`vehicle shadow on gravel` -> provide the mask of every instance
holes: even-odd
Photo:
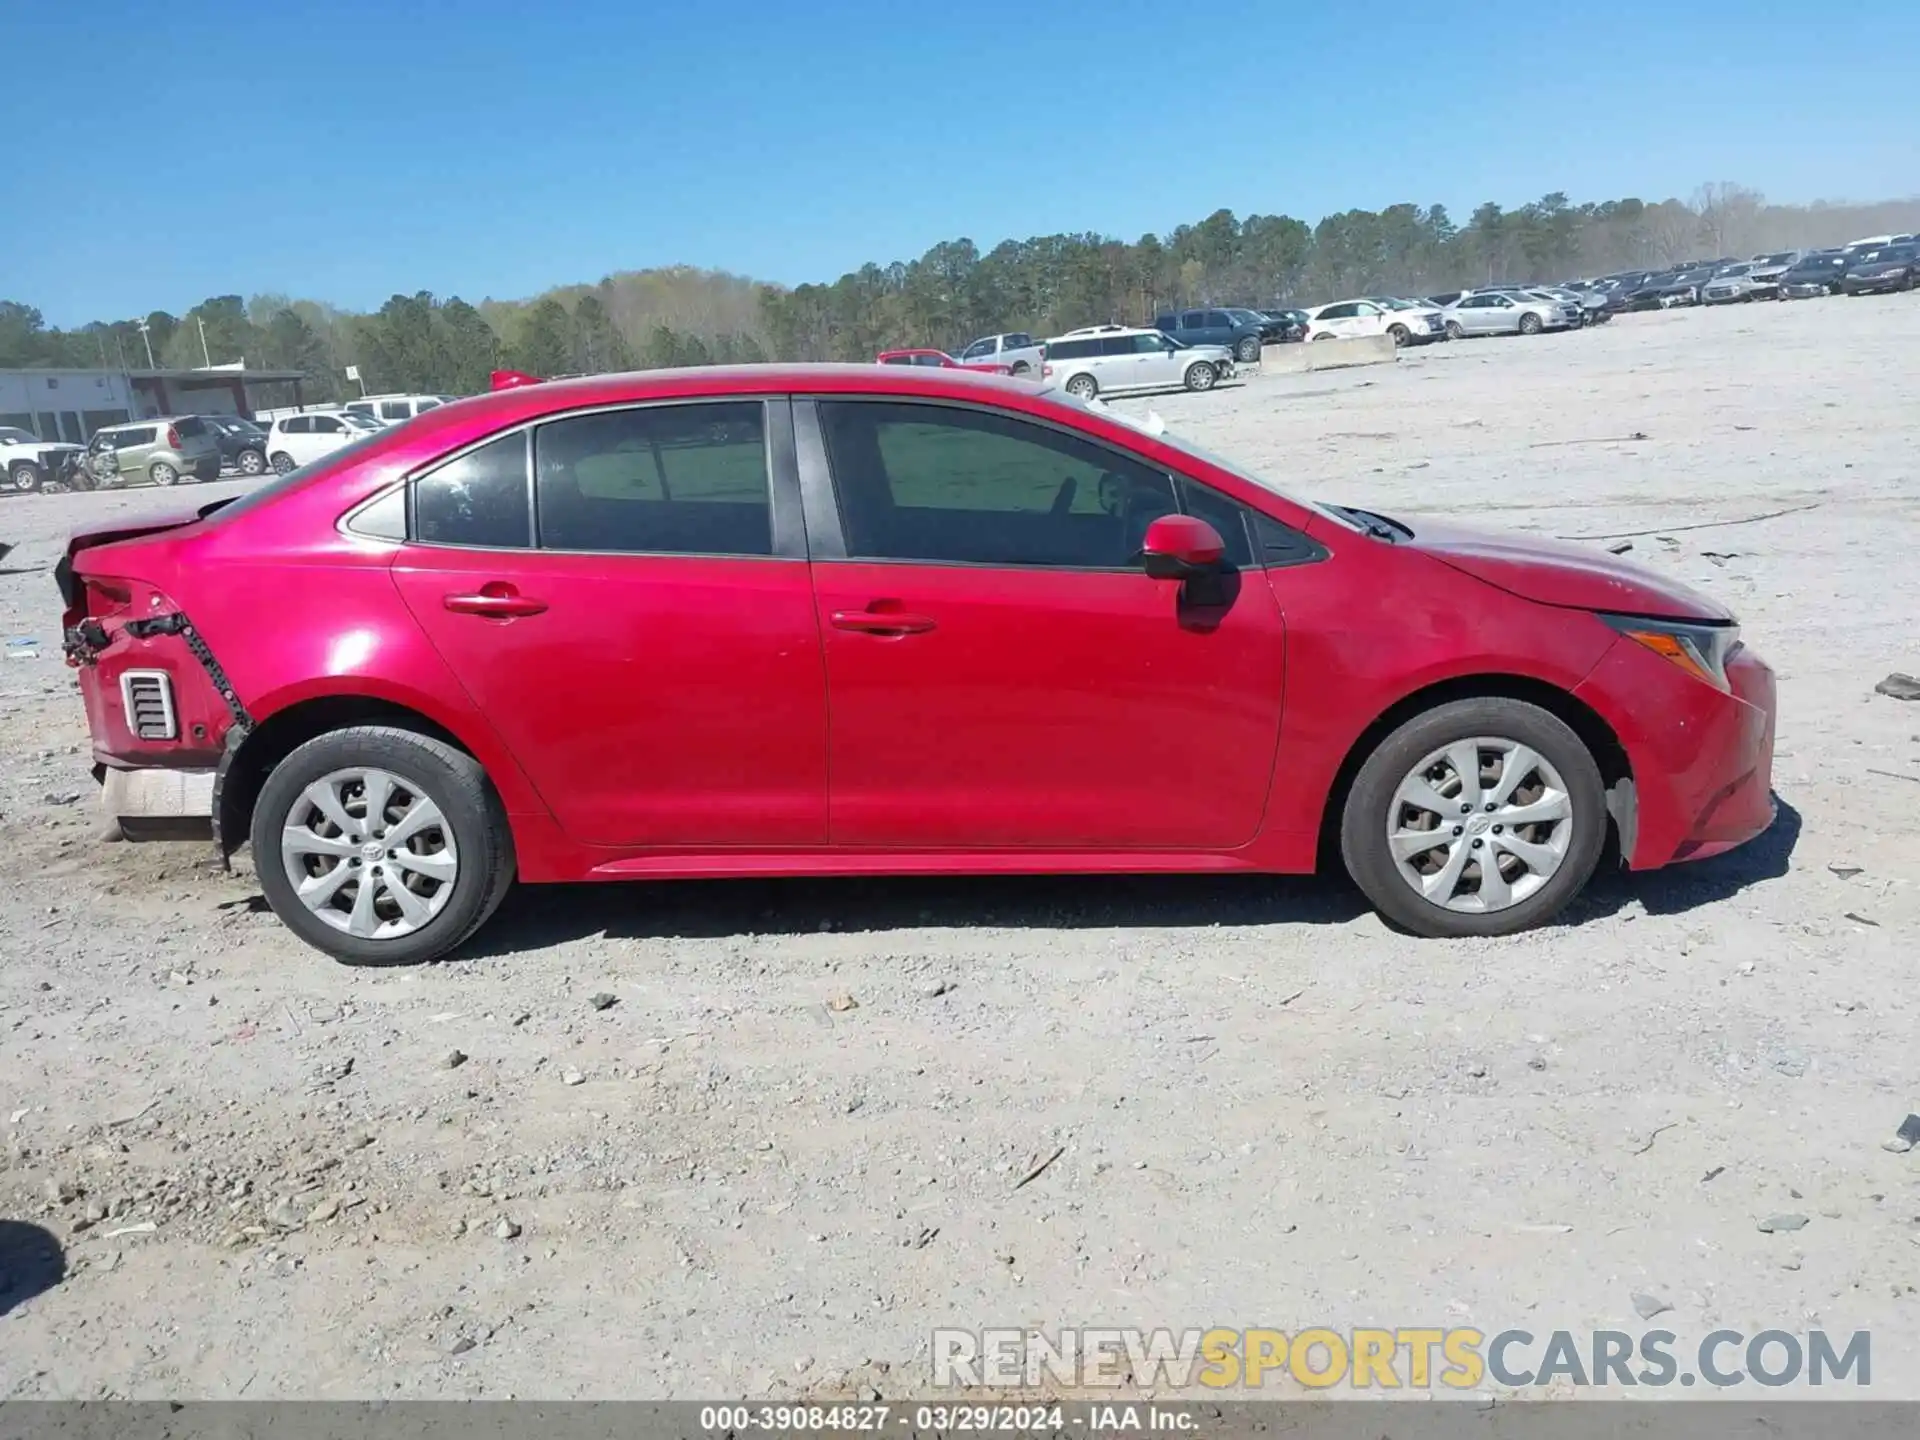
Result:
[[[1786,876],[1803,827],[1800,812],[1775,792],[1776,817],[1771,827],[1753,840],[1725,854],[1701,861],[1674,865],[1658,871],[1639,873],[1609,868],[1600,873],[1564,915],[1566,924],[1616,914],[1637,900],[1648,914],[1659,916],[1679,914],[1726,900],[1752,885]]]
[[[0,1220],[0,1316],[5,1316],[18,1306],[55,1287],[66,1277],[65,1252],[56,1238],[41,1226],[22,1221]]]
[[[526,886],[516,888],[493,919],[456,954],[457,960],[486,958],[602,934],[612,938],[722,938],[736,935],[882,931],[928,927],[1038,929],[1205,927],[1210,925],[1345,924],[1367,912],[1366,900],[1348,883],[1309,877],[1205,876],[905,878],[886,877],[783,879]]]

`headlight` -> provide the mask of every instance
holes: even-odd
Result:
[[[1726,673],[1726,662],[1741,643],[1737,624],[1690,623],[1602,613],[1598,618],[1616,630],[1709,684],[1730,692],[1731,685]]]

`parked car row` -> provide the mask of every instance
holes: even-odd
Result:
[[[1609,312],[1629,312],[1692,306],[1810,298],[1830,295],[1880,293],[1920,286],[1920,239],[1904,234],[1868,238],[1843,247],[1775,252],[1743,260],[1729,259],[1695,262],[1656,271],[1630,271],[1573,283],[1586,295],[1597,296]]]

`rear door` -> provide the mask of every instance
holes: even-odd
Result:
[[[445,463],[414,481],[408,543],[391,572],[412,611],[575,842],[620,849],[818,846],[827,840],[825,680],[792,456],[790,405],[748,398],[623,407],[562,417],[499,437]]]
[[[1144,574],[1136,559],[1148,523],[1183,503],[1167,472],[1066,428],[988,408],[929,402],[828,399],[797,406],[801,466],[829,467],[838,504],[809,511],[820,631],[825,638],[830,707],[831,836],[836,847],[896,849],[1198,849],[1239,847],[1254,838],[1265,808],[1278,738],[1285,664],[1284,632],[1274,595],[1259,571],[1233,570],[1210,595]]]

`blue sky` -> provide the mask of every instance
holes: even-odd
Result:
[[[1880,199],[1920,193],[1920,127],[1912,107],[1920,12],[1913,0],[1862,0],[1829,9],[1767,0],[1585,3],[1238,0],[731,0],[703,5],[631,0],[210,3],[170,0],[163,22],[145,0],[14,1],[4,28],[10,55],[42,58],[34,83],[0,87],[8,223],[0,227],[0,296],[38,305],[55,325],[189,307],[211,293],[281,291],[371,309],[397,290],[508,298],[625,269],[686,262],[788,283],[833,278],[867,260],[910,259],[938,240],[966,234],[986,249],[1004,238],[1088,228],[1132,239],[1226,208],[1302,217],[1408,201],[1447,204],[1459,219],[1486,198],[1513,206],[1557,188],[1575,198],[1687,196],[1703,180],[1739,180],[1779,200]]]

